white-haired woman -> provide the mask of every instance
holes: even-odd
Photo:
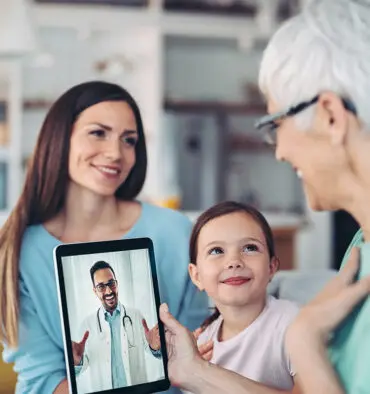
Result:
[[[370,65],[370,0],[313,0],[306,9],[283,25],[272,38],[264,53],[260,73],[260,87],[267,100],[269,114],[258,122],[258,128],[265,130],[270,141],[276,144],[276,158],[290,163],[302,180],[309,205],[315,210],[347,210],[362,227],[354,238],[343,261],[341,272],[316,299],[304,308],[288,331],[286,343],[303,392],[311,394],[362,394],[369,393],[370,337],[370,299],[366,297],[370,291]],[[195,393],[265,393],[256,388],[252,390],[245,379],[200,360],[185,330],[162,308],[162,318],[172,336],[170,351],[170,373],[172,380]]]
[[[370,291],[370,281],[366,276],[370,271],[370,109],[369,102],[370,80],[370,1],[314,0],[303,12],[285,23],[273,37],[265,51],[260,70],[260,87],[266,98],[270,115],[260,120],[258,127],[267,131],[271,141],[276,142],[276,159],[289,162],[301,177],[309,204],[315,210],[347,210],[357,221],[362,228],[355,236],[343,260],[341,275],[315,300],[303,310],[287,335],[287,343],[292,362],[305,392],[340,393],[369,393],[368,370],[365,366],[370,364],[370,336],[367,332],[370,324],[370,300],[365,300],[334,332],[328,345],[328,336],[352,309],[356,303]],[[350,264],[346,264],[351,251],[356,246],[359,250],[352,251],[353,255]]]

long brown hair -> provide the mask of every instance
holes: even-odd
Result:
[[[123,200],[130,200],[136,197],[142,188],[146,175],[147,159],[145,139],[142,121],[138,106],[132,96],[120,86],[114,84],[98,81],[93,81],[77,85],[65,92],[51,107],[42,125],[32,157],[29,164],[23,189],[15,207],[0,231],[0,317],[1,321],[0,340],[11,347],[16,347],[18,343],[18,325],[20,305],[19,298],[19,261],[23,235],[28,225],[44,223],[54,217],[64,207],[69,177],[67,164],[69,156],[70,138],[74,123],[82,112],[93,105],[106,101],[124,101],[131,107],[136,120],[138,136],[138,141],[135,148],[136,162],[125,182],[119,188],[116,192],[116,198]]]
[[[196,265],[198,250],[198,241],[199,235],[202,229],[207,223],[216,218],[237,212],[242,212],[248,215],[260,226],[265,238],[270,260],[275,256],[275,250],[273,234],[270,226],[264,216],[255,208],[249,205],[232,201],[225,201],[211,207],[200,215],[193,227],[190,239],[189,250],[190,262],[195,265]],[[219,310],[215,306],[214,313],[205,320],[201,326],[204,329],[220,316]]]

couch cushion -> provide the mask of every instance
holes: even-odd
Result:
[[[303,305],[312,300],[337,273],[337,271],[328,269],[329,270],[301,271],[281,271],[277,273],[271,282],[268,287],[268,292],[278,298],[285,299],[298,303],[299,305]]]

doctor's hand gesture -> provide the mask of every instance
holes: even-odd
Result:
[[[80,342],[76,342],[72,341],[72,348],[74,363],[75,366],[79,365],[81,362],[82,357],[84,353],[86,341],[87,341],[89,335],[89,331],[86,331],[81,341]]]
[[[148,328],[147,324],[145,319],[142,319],[142,322],[144,329],[146,339],[149,345],[152,350],[160,350],[161,345],[160,340],[160,338],[158,324],[156,325],[151,329]]]

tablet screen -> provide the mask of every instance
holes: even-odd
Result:
[[[146,239],[115,241],[96,243],[62,245],[57,248],[56,260],[68,364],[70,386],[73,393],[96,393],[105,391],[120,392],[153,392],[167,388],[168,384],[163,334],[163,327],[158,320],[159,295],[155,271],[154,256],[151,243]]]

